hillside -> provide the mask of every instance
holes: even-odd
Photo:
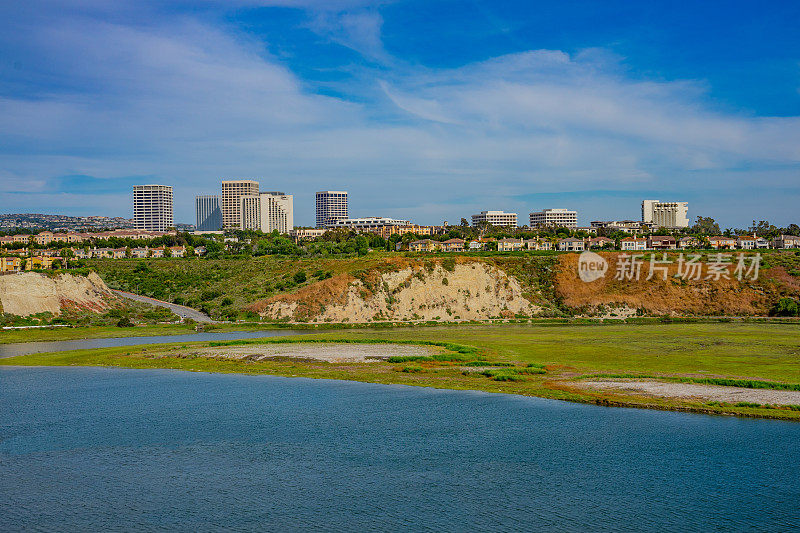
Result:
[[[0,276],[0,311],[6,314],[24,316],[45,313],[60,315],[65,312],[87,311],[94,312],[103,312],[110,308],[116,298],[97,274],[92,272],[87,276],[75,276],[68,274],[62,274],[51,276],[39,273],[27,272]]]
[[[646,278],[647,268],[644,264],[641,280],[613,280],[618,252],[602,253],[609,263],[607,277],[587,284],[578,278],[578,254],[442,255],[409,258],[399,254],[371,253],[362,257],[291,258],[275,256],[214,260],[200,259],[94,260],[89,263],[110,287],[198,308],[217,319],[262,318],[266,320],[355,323],[382,320],[476,320],[503,317],[576,315],[622,317],[636,314],[745,315],[766,315],[781,297],[800,298],[800,257],[792,252],[766,253],[759,280],[712,280],[682,281],[673,277],[678,266],[671,265],[668,280]]]

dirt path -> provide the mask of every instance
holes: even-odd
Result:
[[[112,290],[113,293],[121,297],[142,302],[169,309],[175,314],[184,318],[189,318],[202,323],[217,323],[213,319],[201,312],[195,309],[135,294],[118,290]]]
[[[736,387],[682,383],[676,383],[653,381],[607,381],[596,380],[579,382],[576,385],[581,388],[600,390],[625,392],[665,398],[684,399],[697,399],[732,403],[745,402],[763,404],[788,405],[800,405],[800,391],[794,391],[763,389],[751,389]]]

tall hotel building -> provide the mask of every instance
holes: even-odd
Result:
[[[135,185],[133,189],[133,211],[135,228],[150,231],[165,231],[174,226],[173,217],[173,187],[163,185]]]
[[[220,196],[216,195],[212,196],[195,196],[196,222],[196,230],[201,231],[217,231],[222,229],[222,217]]]
[[[267,233],[277,230],[280,234],[287,233],[293,229],[293,196],[280,192],[264,192],[257,195],[247,195],[241,197],[242,229],[258,230]]]
[[[322,228],[334,225],[336,221],[348,218],[348,193],[345,191],[321,191],[316,193],[316,227]]]
[[[259,194],[259,182],[250,180],[232,180],[228,181],[222,181],[222,204],[221,206],[223,229],[242,229],[241,210],[241,200],[242,196],[253,196]]]

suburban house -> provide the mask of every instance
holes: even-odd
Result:
[[[570,238],[566,238],[558,241],[557,248],[560,251],[576,252],[580,252],[584,251],[584,242],[582,239]]]
[[[734,249],[737,243],[736,239],[728,237],[720,236],[713,236],[708,238],[709,244],[711,248],[718,249]]]
[[[464,248],[465,241],[458,238],[453,238],[439,243],[442,251],[447,252],[463,252]]]
[[[800,236],[785,235],[781,235],[773,239],[773,247],[777,249],[800,248]]]
[[[756,248],[756,237],[752,236],[738,236],[737,239],[737,244],[738,248],[743,249],[747,249],[747,250]]]
[[[185,256],[186,250],[187,249],[183,246],[175,246],[169,248],[171,253],[172,258],[173,257],[177,257],[181,258]]]
[[[658,250],[672,250],[676,249],[676,239],[671,236],[650,236],[648,239],[647,245],[649,249]]]
[[[648,239],[642,238],[637,238],[629,237],[621,240],[621,250],[626,251],[642,251],[647,249]]]
[[[439,243],[430,239],[424,239],[410,242],[408,246],[409,246],[409,251],[414,252],[431,252],[435,251],[438,247]]]
[[[18,257],[0,257],[0,273],[19,272],[21,268],[21,259]]]
[[[521,239],[505,238],[497,241],[497,247],[498,251],[518,251],[523,249],[524,243],[525,242]]]
[[[595,237],[588,240],[588,248],[614,248],[615,244],[615,241],[609,238],[605,237]]]
[[[26,265],[26,270],[39,269],[52,269],[54,261],[60,261],[63,265],[63,259],[59,257],[35,256],[28,259]]]
[[[678,242],[678,248],[683,249],[694,249],[700,247],[700,241],[698,238],[691,236],[687,236],[679,239]]]

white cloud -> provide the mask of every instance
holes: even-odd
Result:
[[[574,56],[558,50],[539,50],[509,55],[455,69],[437,70],[402,63],[388,56],[381,42],[381,14],[347,5],[346,13],[325,6],[313,16],[316,31],[382,64],[375,72],[363,66],[352,92],[373,97],[350,100],[320,95],[266,50],[264,45],[230,28],[173,16],[146,23],[110,22],[103,17],[78,15],[27,26],[12,38],[25,42],[24,63],[41,67],[48,82],[29,95],[0,98],[0,190],[32,189],[41,192],[48,178],[69,174],[113,178],[141,175],[176,185],[178,219],[190,221],[192,194],[214,192],[222,176],[253,176],[270,188],[296,193],[300,222],[311,222],[313,191],[322,188],[350,188],[354,215],[412,216],[422,222],[455,221],[481,207],[526,211],[536,207],[516,198],[531,193],[610,189],[684,191],[730,187],[728,170],[750,166],[756,170],[735,174],[738,185],[779,186],[795,182],[800,154],[800,119],[725,114],[712,110],[702,81],[655,82],[628,78],[621,59],[603,50],[586,50]],[[0,197],[0,211],[12,211],[12,203],[90,206],[97,198],[36,195]],[[127,194],[105,196],[104,205],[128,213]],[[631,211],[604,201],[593,206],[598,212]],[[779,168],[768,173],[757,170],[763,166]]]

